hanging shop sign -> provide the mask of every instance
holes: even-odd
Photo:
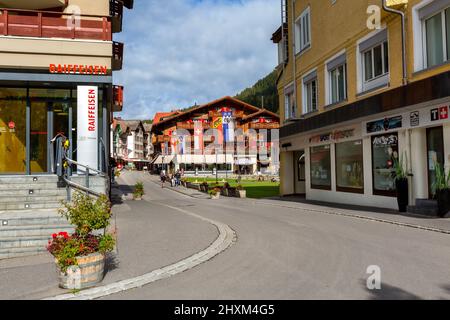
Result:
[[[94,86],[78,86],[77,117],[77,137],[78,149],[77,153],[78,161],[80,164],[88,166],[95,169],[98,169],[98,95],[98,87]],[[83,172],[84,168],[79,167],[78,170]]]
[[[311,143],[315,143],[328,142],[337,141],[353,137],[355,134],[355,129],[350,129],[346,130],[339,130],[319,135],[313,136],[309,139],[310,144]]]
[[[92,75],[108,75],[108,70],[107,66],[89,65],[73,65],[49,64],[49,72],[53,74],[69,74]]]

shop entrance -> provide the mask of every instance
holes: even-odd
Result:
[[[305,152],[306,151],[302,150],[294,153],[294,173],[295,171],[294,180],[294,193],[303,195],[306,194],[306,177],[305,172],[306,174],[305,161]]]
[[[436,180],[436,164],[439,164],[442,168],[444,165],[444,159],[445,161],[444,151],[443,126],[439,127],[427,128],[427,145],[428,177],[429,195],[430,199],[434,198],[433,186]]]

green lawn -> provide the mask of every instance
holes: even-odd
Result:
[[[247,197],[257,199],[276,196],[279,196],[279,182],[261,181],[242,180],[241,184],[247,192]],[[205,181],[212,185],[217,181],[213,178],[207,178],[209,179],[201,178],[187,178],[188,181],[194,183],[196,182],[201,183]],[[235,179],[219,179],[219,185],[223,186],[225,180],[229,183],[231,187],[236,187],[238,184]]]

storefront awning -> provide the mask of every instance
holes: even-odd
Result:
[[[156,158],[156,160],[151,164],[170,164],[175,156],[171,155],[163,156],[161,155]]]

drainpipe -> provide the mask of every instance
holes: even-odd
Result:
[[[292,44],[292,48],[293,48],[292,52],[293,60],[292,58],[293,66],[293,73],[294,89],[294,93],[295,113],[299,112],[298,111],[297,96],[296,75],[296,49],[295,42],[296,38],[295,31],[295,6],[296,0],[292,0],[292,15],[291,13],[292,19],[292,36],[293,34],[292,40],[293,38]]]
[[[406,55],[406,25],[405,21],[406,19],[405,14],[404,12],[399,10],[393,9],[387,6],[387,0],[383,0],[383,9],[388,12],[398,15],[401,17],[402,30],[402,47],[403,69],[403,85],[406,85],[408,82],[407,66]]]

